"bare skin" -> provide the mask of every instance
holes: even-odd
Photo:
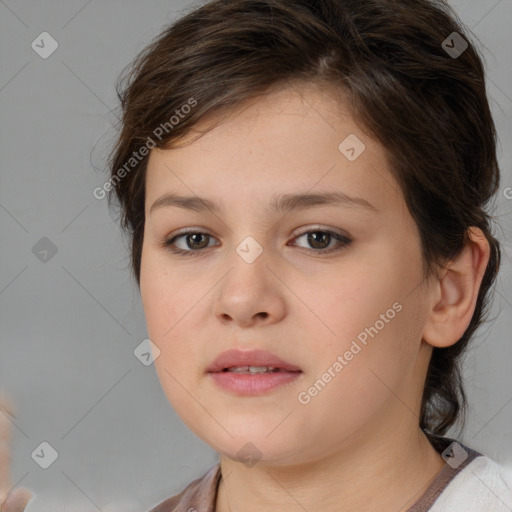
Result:
[[[20,487],[13,489],[13,484],[10,473],[11,455],[12,421],[14,410],[12,403],[3,395],[0,398],[0,512],[22,512],[33,495],[33,493],[26,488]]]
[[[490,249],[484,236],[476,230],[462,254],[429,282],[422,278],[420,235],[389,168],[385,148],[360,128],[344,107],[319,90],[304,90],[304,99],[290,88],[260,98],[196,141],[186,137],[173,148],[151,150],[146,177],[146,218],[141,270],[141,294],[150,339],[161,351],[154,363],[165,394],[186,425],[219,453],[223,477],[216,505],[218,512],[249,512],[285,509],[289,512],[405,511],[415,502],[445,465],[418,426],[422,392],[432,346],[451,346],[462,336],[470,321]],[[219,353],[230,348],[268,350],[303,370],[295,381],[261,396],[237,396],[216,386],[205,369]],[[350,348],[351,341],[397,301],[404,308],[306,405],[296,399]],[[379,212],[359,206],[323,206],[276,214],[265,208],[274,195],[340,191],[369,201]],[[212,199],[222,205],[222,210],[189,211],[172,205],[150,211],[155,200],[168,193]],[[316,228],[350,235],[352,244],[323,256],[302,234]],[[355,134],[367,147],[355,161],[349,161],[337,147],[350,134]],[[235,249],[250,236],[264,249],[255,260],[248,264]],[[237,452],[249,442],[259,450],[257,465],[247,466]],[[197,232],[208,245],[198,248],[186,234]],[[196,255],[175,254],[163,243],[179,236],[173,247]]]

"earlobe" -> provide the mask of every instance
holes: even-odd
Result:
[[[480,287],[490,256],[490,246],[484,234],[479,228],[471,227],[468,231],[468,240],[462,251],[451,261],[446,264],[441,274],[435,283],[436,294],[432,302],[432,306],[425,324],[422,338],[431,345],[437,347],[447,347],[453,345],[462,337],[470,322],[474,312]]]

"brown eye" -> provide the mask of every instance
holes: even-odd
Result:
[[[214,238],[207,233],[199,231],[188,231],[177,235],[164,241],[162,245],[174,254],[185,256],[199,256],[205,253],[204,249],[210,246],[209,242]],[[306,243],[310,246],[305,248],[310,252],[321,254],[326,254],[340,250],[349,245],[352,241],[350,238],[328,230],[315,229],[302,233],[293,239],[296,240],[307,236]],[[176,241],[183,239],[181,243],[182,247],[177,246]],[[338,242],[331,246],[331,242]]]
[[[169,248],[173,252],[180,254],[187,254],[196,253],[208,247],[208,243],[211,238],[209,234],[202,232],[190,231],[178,235],[169,239],[164,242],[164,246]],[[176,243],[178,239],[183,239],[183,244],[185,248],[175,247]]]
[[[330,242],[332,238],[330,234],[326,232],[317,231],[311,232],[307,234],[307,242],[312,245],[313,248],[320,249],[325,249],[329,246],[329,242]]]
[[[186,235],[185,236],[185,243],[188,247],[196,249],[201,249],[207,247],[208,243],[205,244],[204,241],[209,239],[209,235],[202,233],[191,233]],[[201,239],[203,241],[201,244]]]
[[[314,252],[328,253],[342,248],[350,244],[352,240],[340,234],[324,230],[310,230],[312,231],[305,232],[297,236],[294,240],[297,240],[307,235],[306,242],[311,248],[317,250]],[[329,248],[329,244],[333,241],[338,241],[337,245]]]

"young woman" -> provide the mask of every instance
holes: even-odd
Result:
[[[488,103],[482,62],[459,21],[444,2],[422,0],[217,0],[200,6],[164,31],[135,61],[119,92],[123,111],[122,128],[111,158],[111,178],[95,192],[118,202],[131,245],[132,269],[140,290],[157,373],[167,398],[187,426],[219,453],[219,463],[176,495],[155,506],[152,512],[317,511],[512,511],[511,477],[494,460],[445,435],[449,428],[464,421],[465,400],[460,375],[460,358],[483,319],[500,261],[500,245],[493,235],[486,205],[499,188],[495,130]]]

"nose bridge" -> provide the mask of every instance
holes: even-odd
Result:
[[[273,233],[272,227],[275,223],[275,219],[270,219],[264,218],[265,212],[262,206],[263,200],[257,201],[257,195],[253,195],[252,198],[248,196],[244,196],[241,201],[236,210],[231,211],[228,216],[222,219],[228,231],[228,237],[237,256],[244,262],[249,265],[261,259],[262,254],[268,249],[264,247],[268,242],[270,237]]]
[[[253,235],[246,235],[243,239],[236,247],[235,251],[238,255],[246,264],[251,265],[260,258],[264,251],[263,245],[259,243]]]
[[[226,277],[229,288],[237,295],[242,296],[253,297],[256,289],[264,284],[268,276],[269,271],[267,267],[268,261],[266,251],[253,235],[245,235],[238,244],[234,245],[228,260],[228,265],[229,269]],[[245,286],[251,286],[250,290],[244,289]]]
[[[249,279],[253,286],[264,283],[271,273],[267,267],[269,261],[271,238],[275,233],[274,225],[276,224],[275,219],[264,218],[265,213],[262,207],[263,201],[257,201],[257,194],[251,198],[247,197],[241,208],[231,211],[228,218],[224,218],[228,231],[226,240],[231,248],[227,256],[229,271],[226,277],[230,281],[235,273],[237,281]]]

